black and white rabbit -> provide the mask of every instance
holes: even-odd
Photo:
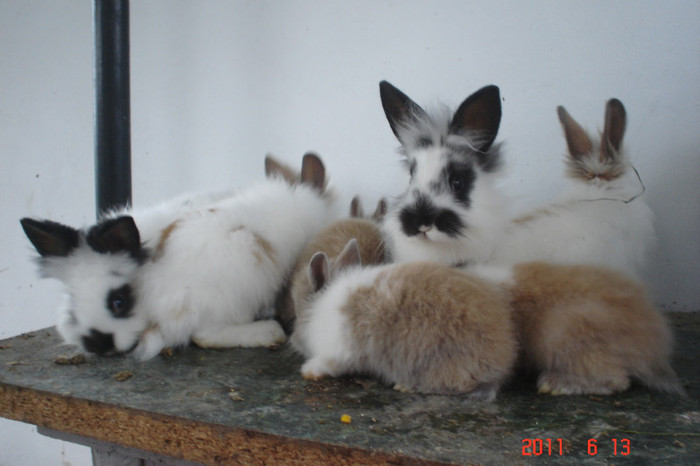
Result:
[[[571,181],[569,190],[558,200],[517,218],[510,219],[503,196],[495,184],[501,160],[498,144],[493,145],[502,112],[496,86],[484,87],[465,100],[451,117],[448,113],[430,115],[404,94],[386,81],[379,84],[382,104],[392,129],[399,140],[411,177],[407,190],[387,212],[384,231],[389,252],[394,262],[422,259],[457,265],[486,263],[503,265],[535,260],[569,264],[579,263],[606,266],[633,276],[639,275],[654,243],[653,213],[638,195],[643,189],[621,146],[626,124],[626,113],[620,100],[612,99],[607,103],[604,128],[600,138],[592,139],[560,106],[558,112],[568,144],[567,173]]]
[[[296,328],[290,340],[295,349],[305,356],[306,360],[301,369],[304,378],[316,379],[328,376],[335,377],[351,373],[369,373],[402,391],[441,394],[468,394],[488,400],[493,399],[501,385],[510,375],[518,353],[517,338],[510,314],[508,294],[499,286],[476,276],[463,273],[457,268],[432,262],[415,262],[362,267],[359,247],[355,240],[351,240],[337,257],[330,259],[323,251],[314,255],[308,265],[307,273],[313,290],[299,305]]]
[[[410,175],[409,187],[389,208],[384,221],[384,233],[391,259],[396,262],[419,260],[433,260],[448,264],[486,261],[498,243],[507,222],[505,201],[496,185],[500,174],[501,160],[500,144],[494,144],[501,120],[501,102],[499,88],[493,85],[482,88],[464,100],[453,114],[445,109],[429,114],[402,92],[384,80],[380,85],[381,102],[391,127],[401,144],[401,152]]]
[[[66,287],[66,303],[60,310],[58,329],[67,343],[80,345],[87,351],[99,354],[133,351],[139,359],[150,359],[164,348],[194,342],[202,347],[267,346],[285,341],[285,335],[278,322],[269,319],[275,296],[307,240],[331,221],[333,198],[326,190],[325,166],[316,155],[308,154],[303,157],[301,175],[269,157],[266,161],[266,181],[235,194],[210,197],[206,195],[184,198],[145,210],[126,209],[109,214],[95,225],[85,229],[77,229],[47,220],[21,219],[24,231],[41,256],[38,262],[42,275],[61,280]]]
[[[643,271],[655,241],[654,216],[648,205],[639,196],[644,190],[639,177],[621,147],[626,125],[626,114],[623,104],[618,99],[610,99],[606,105],[604,126],[600,137],[592,138],[568,113],[563,107],[558,107],[558,114],[567,141],[568,153],[566,163],[569,188],[559,199],[514,220],[508,225],[503,241],[496,249],[490,262],[502,264],[516,263],[533,260],[541,260],[569,264],[591,264],[609,267],[636,277]]]

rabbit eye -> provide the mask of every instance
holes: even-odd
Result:
[[[133,302],[130,285],[125,285],[118,289],[110,291],[107,300],[107,307],[114,317],[121,318],[125,318],[130,316],[130,312],[133,306]]]
[[[459,177],[451,177],[449,181],[450,187],[451,188],[453,192],[458,193],[462,192],[464,188],[465,184],[463,180]]]

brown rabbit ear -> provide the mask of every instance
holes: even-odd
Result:
[[[602,161],[607,160],[611,161],[615,159],[616,155],[620,150],[626,127],[626,112],[622,102],[614,98],[608,101],[606,105],[604,128],[602,136],[601,149],[600,157]]]
[[[352,238],[334,261],[333,266],[334,272],[338,271],[353,265],[361,265],[361,256],[358,243],[356,239]]]
[[[387,81],[381,81],[379,85],[380,87],[380,95],[382,106],[393,133],[401,143],[400,131],[404,126],[409,126],[420,119],[427,119],[427,115],[425,111],[405,94]]]
[[[301,182],[317,189],[322,192],[324,191],[326,179],[325,178],[325,168],[320,158],[316,154],[309,152],[302,157]]]
[[[330,270],[328,258],[324,252],[317,252],[312,258],[309,263],[308,273],[308,277],[312,285],[313,292],[316,292],[323,288],[329,280]]]
[[[364,214],[360,199],[358,195],[357,195],[352,198],[350,209],[350,217],[355,218],[363,218]]]
[[[563,106],[557,106],[557,113],[564,131],[569,153],[574,159],[578,159],[590,153],[593,147],[591,140],[586,132],[569,114]]]
[[[385,216],[387,211],[387,202],[385,198],[381,198],[378,202],[375,211],[372,216],[372,219],[377,222],[381,222]]]
[[[297,182],[297,175],[293,169],[277,160],[272,155],[267,155],[265,158],[265,174],[267,178],[271,178],[280,177],[285,180],[288,184],[292,185]]]

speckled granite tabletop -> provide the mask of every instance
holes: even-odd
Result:
[[[328,462],[361,464],[431,462],[494,464],[526,464],[536,459],[538,463],[567,464],[627,463],[642,464],[700,464],[700,369],[697,358],[700,351],[700,313],[669,313],[677,338],[674,365],[689,394],[687,398],[655,393],[637,385],[619,395],[556,397],[537,394],[533,380],[518,376],[503,389],[494,403],[479,403],[465,397],[427,396],[400,393],[362,376],[311,382],[299,377],[300,358],[290,348],[209,350],[188,348],[141,363],[127,357],[69,359],[77,354],[76,348],[62,345],[53,327],[0,341],[0,416],[64,432],[115,443],[181,459],[212,464],[243,462],[296,463]],[[341,422],[346,414],[351,422]]]

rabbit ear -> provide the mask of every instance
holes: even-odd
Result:
[[[352,200],[350,207],[350,217],[355,218],[363,218],[364,214],[359,195],[355,195]]]
[[[486,152],[492,145],[497,135],[502,115],[500,93],[499,88],[494,85],[489,85],[477,91],[467,98],[459,107],[453,116],[449,128],[450,134],[463,134],[473,132],[477,132],[479,137],[476,149],[481,152]]]
[[[569,153],[574,159],[579,159],[592,151],[593,147],[591,140],[586,132],[569,114],[563,106],[557,106],[557,112],[559,119],[564,131]]]
[[[401,143],[400,130],[401,128],[414,122],[419,119],[428,119],[426,112],[417,104],[401,91],[387,81],[380,81],[380,97],[385,114],[392,130]]]
[[[377,222],[381,222],[385,216],[387,211],[387,202],[385,198],[381,198],[378,202],[375,211],[372,216],[372,219]]]
[[[333,262],[334,271],[342,270],[347,267],[354,265],[361,265],[361,256],[358,243],[356,239],[352,238]]]
[[[86,239],[87,243],[96,251],[102,253],[108,253],[127,252],[135,256],[140,255],[141,251],[140,235],[137,227],[132,217],[128,216],[124,216],[104,221],[89,230]]]
[[[328,258],[324,252],[317,252],[312,258],[309,263],[308,272],[308,276],[314,292],[318,291],[324,287],[329,280],[330,270]]]
[[[268,154],[265,158],[265,174],[267,178],[282,177],[288,184],[292,185],[297,182],[297,175],[294,170],[277,160],[271,155]]]
[[[606,105],[604,128],[602,135],[600,161],[607,160],[611,161],[615,159],[616,155],[620,150],[626,127],[626,112],[622,102],[614,98],[608,101]]]
[[[302,161],[301,178],[301,182],[310,186],[322,192],[324,191],[326,181],[325,176],[325,168],[320,158],[316,154],[309,152],[304,155]]]
[[[79,231],[73,228],[56,222],[48,221],[40,221],[28,218],[22,218],[20,222],[25,233],[39,254],[44,257],[58,256],[63,257],[67,256],[79,245]]]

